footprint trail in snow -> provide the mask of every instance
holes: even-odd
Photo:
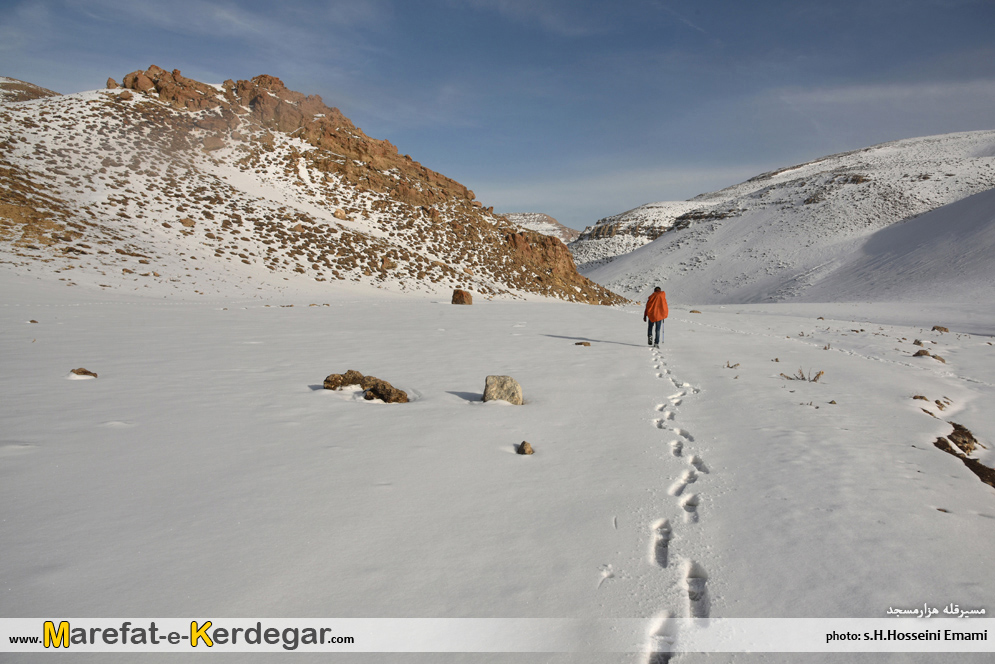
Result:
[[[693,448],[695,438],[691,431],[682,426],[679,410],[685,399],[699,393],[699,389],[677,378],[672,372],[659,349],[652,349],[651,364],[657,379],[668,381],[677,391],[666,397],[666,401],[655,406],[651,424],[671,435],[668,444],[670,455],[663,457],[662,473],[671,477],[667,493],[673,500],[669,518],[662,517],[649,524],[649,562],[662,574],[669,574],[672,587],[680,589],[680,596],[684,598],[685,606],[668,608],[658,615],[647,629],[646,664],[660,664],[671,661],[675,636],[674,617],[682,613],[689,618],[708,618],[710,611],[710,601],[706,587],[708,576],[701,564],[679,550],[694,542],[697,525],[702,519],[702,509],[708,488],[703,478],[711,473],[701,454]],[[673,565],[674,558],[683,561],[683,565]]]

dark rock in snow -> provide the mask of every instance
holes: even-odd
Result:
[[[337,390],[350,385],[358,385],[366,392],[363,397],[367,400],[380,399],[386,403],[408,403],[408,398],[406,392],[395,388],[388,382],[373,376],[365,376],[356,370],[349,370],[344,374],[331,374],[325,378],[323,385],[324,389]]]

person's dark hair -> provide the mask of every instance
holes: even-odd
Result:
[[[661,288],[659,287],[655,287],[654,290],[654,292],[660,292],[661,290]]]

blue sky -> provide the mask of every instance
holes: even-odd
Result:
[[[293,89],[321,96],[374,137],[387,139],[427,166],[461,181],[497,211],[543,211],[576,228],[647,202],[684,199],[739,182],[761,172],[876,143],[920,135],[995,128],[995,0],[701,0],[588,2],[583,0],[352,0],[348,1],[86,0],[0,0],[0,73],[66,93],[103,87],[105,80],[154,64],[209,83],[271,73]]]

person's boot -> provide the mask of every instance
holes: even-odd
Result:
[[[648,336],[648,345],[652,346],[653,344],[653,340],[652,336]]]

